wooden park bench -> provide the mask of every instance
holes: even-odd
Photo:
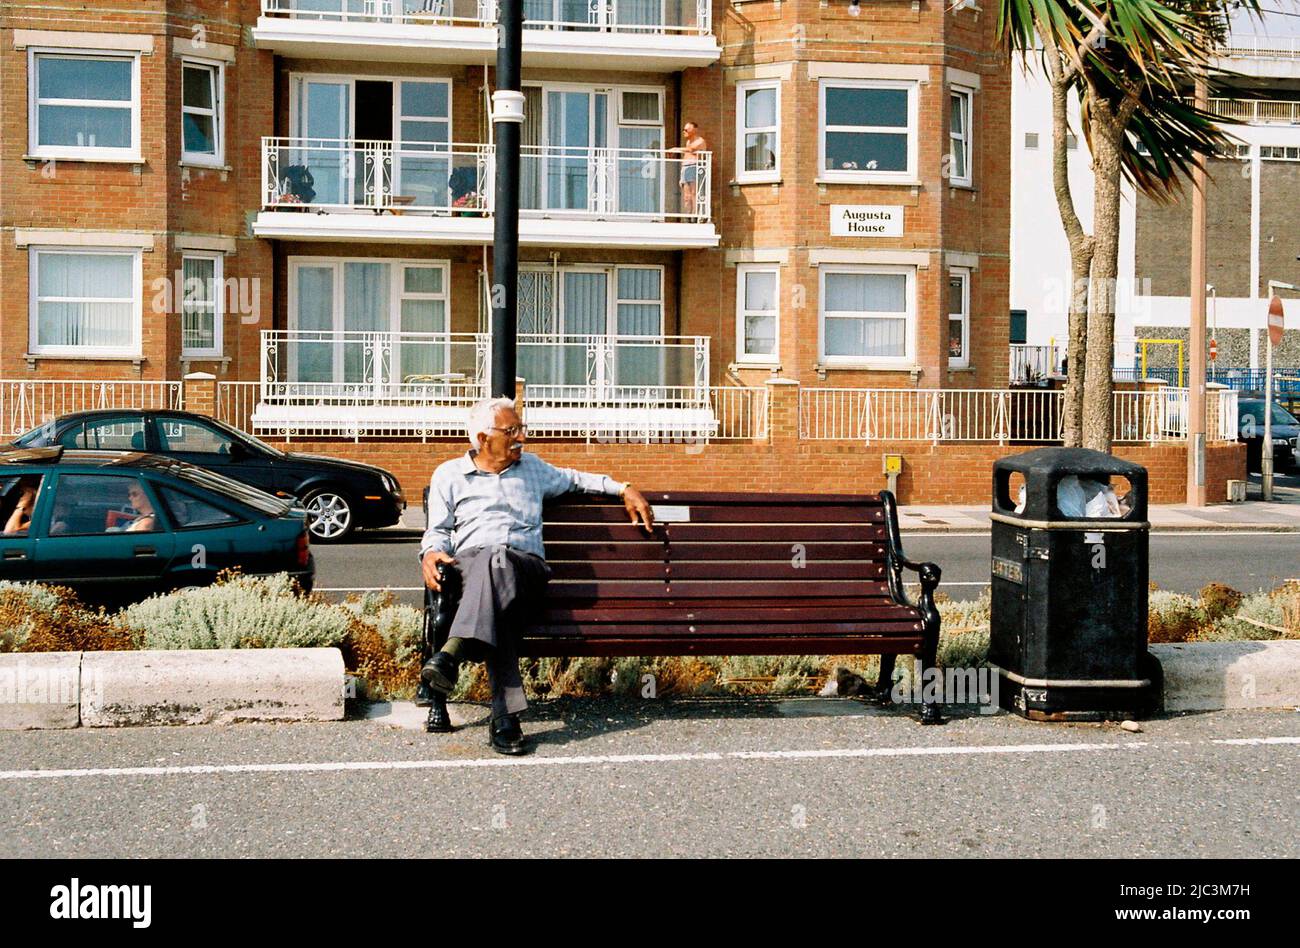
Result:
[[[881,705],[889,702],[896,654],[913,654],[919,658],[918,674],[934,666],[941,620],[932,597],[942,575],[938,565],[907,561],[901,548],[895,500],[887,490],[876,495],[665,492],[644,492],[656,513],[653,535],[630,522],[621,501],[603,496],[570,494],[545,505],[543,533],[547,560],[553,572],[543,609],[522,633],[520,656],[620,656],[881,654],[881,671],[872,697]],[[427,590],[425,658],[444,644],[455,608]],[[921,594],[914,604],[904,594],[903,569],[919,573]],[[942,704],[932,700],[922,705],[922,723],[942,723]]]

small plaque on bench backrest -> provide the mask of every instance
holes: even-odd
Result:
[[[655,522],[690,522],[690,506],[665,505],[651,505]]]

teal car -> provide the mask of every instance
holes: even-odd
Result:
[[[314,561],[310,550],[306,511],[248,485],[177,460],[138,452],[73,450],[55,447],[0,451],[0,580],[70,586],[88,603],[113,604],[136,601],[155,593],[210,584],[221,570],[235,567],[248,576],[288,572],[309,592],[314,580]]]

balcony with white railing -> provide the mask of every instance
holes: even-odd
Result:
[[[262,146],[262,209],[254,224],[254,234],[269,238],[466,244],[490,244],[493,238],[495,151],[491,145],[413,143],[340,139],[264,138]],[[711,219],[711,152],[687,156],[661,149],[580,148],[559,146],[523,146],[520,161],[520,243],[526,246],[576,246],[687,249],[718,246],[719,237]]]
[[[477,333],[346,332],[285,330],[262,332],[261,387],[249,421],[255,434],[278,437],[379,435],[432,437],[462,434],[467,407],[487,394],[490,335]],[[708,337],[520,334],[517,339],[517,371],[526,386],[526,419],[533,434],[594,437],[677,438],[739,437],[727,432],[756,430],[759,410],[753,405],[741,406],[709,389]]]
[[[252,33],[257,46],[285,56],[324,59],[482,64],[495,56],[497,8],[494,0],[262,0],[261,14]],[[712,0],[523,0],[524,26],[522,49],[524,66],[664,72],[708,65],[718,60],[721,50],[711,29]]]

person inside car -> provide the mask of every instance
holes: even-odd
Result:
[[[40,478],[36,476],[28,476],[20,479],[15,488],[17,495],[16,503],[7,520],[3,532],[7,535],[19,535],[27,533],[30,525],[32,513],[34,509],[40,484]]]
[[[128,490],[128,502],[138,515],[126,528],[126,532],[150,532],[158,529],[158,523],[156,514],[146,494],[138,483],[134,483]]]

